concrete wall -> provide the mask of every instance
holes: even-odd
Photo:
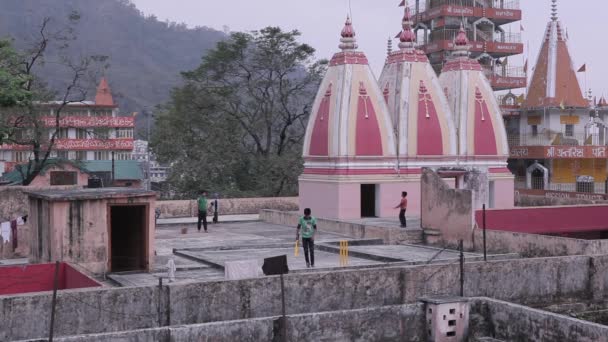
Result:
[[[424,341],[425,334],[424,311],[422,303],[413,305],[390,306],[367,309],[298,315],[292,315],[288,317],[287,333],[289,341],[352,341],[356,340],[365,341]],[[209,341],[220,342],[249,341],[253,342],[264,341],[281,341],[281,332],[278,328],[279,318],[274,317],[233,321],[141,330],[137,331],[71,337],[57,339],[58,342],[107,342],[120,340],[124,342],[147,341]]]
[[[519,190],[515,190],[515,205],[518,207],[528,207],[551,206],[583,205],[598,204],[604,204],[608,202],[604,201],[587,200],[581,199],[564,198],[560,198],[541,196],[522,194]]]
[[[517,232],[544,234],[551,233],[551,234],[562,233],[584,232],[608,230],[608,205],[589,205],[587,206],[571,206],[551,207],[506,209],[508,210],[494,209],[486,210],[486,224],[489,229]],[[482,226],[482,211],[476,211],[476,221],[478,226]]]
[[[585,240],[543,235],[490,230],[486,230],[486,247],[488,252],[494,254],[517,253],[523,257],[543,257],[558,256],[581,255],[604,255],[608,254],[608,240]],[[470,250],[478,252],[483,252],[483,230],[477,227],[474,232],[473,246],[468,246]],[[458,242],[452,241],[452,245]]]
[[[256,214],[263,209],[269,209],[289,211],[298,211],[298,197],[286,197],[284,198],[249,198],[227,199],[220,199],[219,208],[220,206],[220,215],[251,214]],[[180,201],[157,201],[156,206],[161,212],[161,218],[186,217],[197,217],[198,206],[196,200],[182,200]]]
[[[453,240],[471,240],[473,224],[473,195],[471,190],[465,190],[451,189],[447,183],[433,171],[429,169],[424,169],[421,182],[422,186],[421,197],[421,226],[425,229],[432,229],[440,231],[442,239]]]
[[[422,242],[421,232],[417,231],[405,230],[398,227],[383,227],[353,222],[342,221],[317,217],[317,224],[320,232],[330,232],[344,235],[360,239],[382,239],[385,244],[405,244],[418,243]],[[262,210],[260,213],[260,219],[265,222],[276,224],[296,227],[301,214],[297,212],[288,212],[269,210]]]
[[[158,287],[149,287],[64,291],[58,294],[56,329],[58,336],[121,331],[169,326],[277,316],[281,313],[279,277],[272,277],[233,281],[223,281],[164,286],[160,292]],[[287,311],[289,315],[329,311],[352,310],[417,302],[420,297],[432,295],[459,295],[459,267],[457,263],[443,265],[413,266],[297,274],[290,274],[285,277]],[[465,265],[465,296],[482,296],[526,304],[538,305],[576,300],[604,300],[608,298],[608,256],[575,256],[569,257],[526,259],[469,263]],[[4,325],[0,332],[0,341],[44,337],[48,331],[51,293],[16,297],[0,296],[0,321]]]
[[[552,342],[556,341],[565,342],[608,342],[608,326],[588,322],[569,317],[531,308],[487,298],[476,298],[471,301],[471,330],[476,337],[491,336],[503,341],[540,342]]]

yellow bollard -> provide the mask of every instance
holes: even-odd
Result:
[[[340,253],[340,266],[347,266],[348,264],[348,241],[346,241],[342,240],[341,242],[340,240],[340,249],[339,247]]]

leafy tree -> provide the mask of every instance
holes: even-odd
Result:
[[[63,111],[70,103],[85,101],[90,82],[98,77],[94,71],[106,61],[107,57],[101,56],[84,57],[75,61],[61,54],[76,38],[75,27],[81,17],[75,11],[69,15],[67,24],[57,23],[51,18],[45,18],[40,25],[35,39],[24,51],[16,52],[7,41],[0,46],[0,81],[5,81],[9,87],[0,92],[0,132],[2,143],[19,146],[32,154],[27,163],[15,167],[22,175],[23,185],[29,185],[44,169],[48,163],[60,130],[60,119]],[[37,77],[36,71],[46,63],[52,64],[56,68],[63,68],[68,76],[64,81],[64,86],[56,90],[51,89]],[[51,114],[41,106],[54,100],[53,117],[55,124],[49,127],[42,118]],[[61,58],[57,59],[46,58],[50,50]]]
[[[326,61],[313,61],[314,50],[310,45],[298,43],[299,31],[285,32],[276,27],[269,27],[249,33],[232,33],[229,39],[221,42],[204,57],[202,63],[197,69],[182,73],[186,85],[174,90],[171,101],[157,113],[157,122],[151,145],[160,161],[173,165],[169,180],[177,192],[185,196],[191,196],[200,189],[213,189],[232,196],[277,196],[297,193],[297,178],[302,169],[302,149],[303,137],[314,97],[326,65]]]

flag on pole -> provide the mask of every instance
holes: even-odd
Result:
[[[527,58],[524,64],[524,72],[527,73],[528,71],[528,60]]]
[[[584,64],[579,68],[577,72],[579,73],[582,72],[586,72],[586,63]]]

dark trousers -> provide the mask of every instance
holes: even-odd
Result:
[[[205,231],[207,231],[207,212],[205,211],[199,211],[198,214],[198,231],[202,230],[201,229],[201,220]]]
[[[307,265],[309,264],[313,266],[314,266],[314,241],[310,238],[302,238],[302,243],[304,251],[304,254]],[[309,256],[310,254],[310,258],[309,260]]]
[[[401,209],[399,215],[400,222],[402,227],[406,227],[406,219],[405,215],[406,211],[405,209]]]

